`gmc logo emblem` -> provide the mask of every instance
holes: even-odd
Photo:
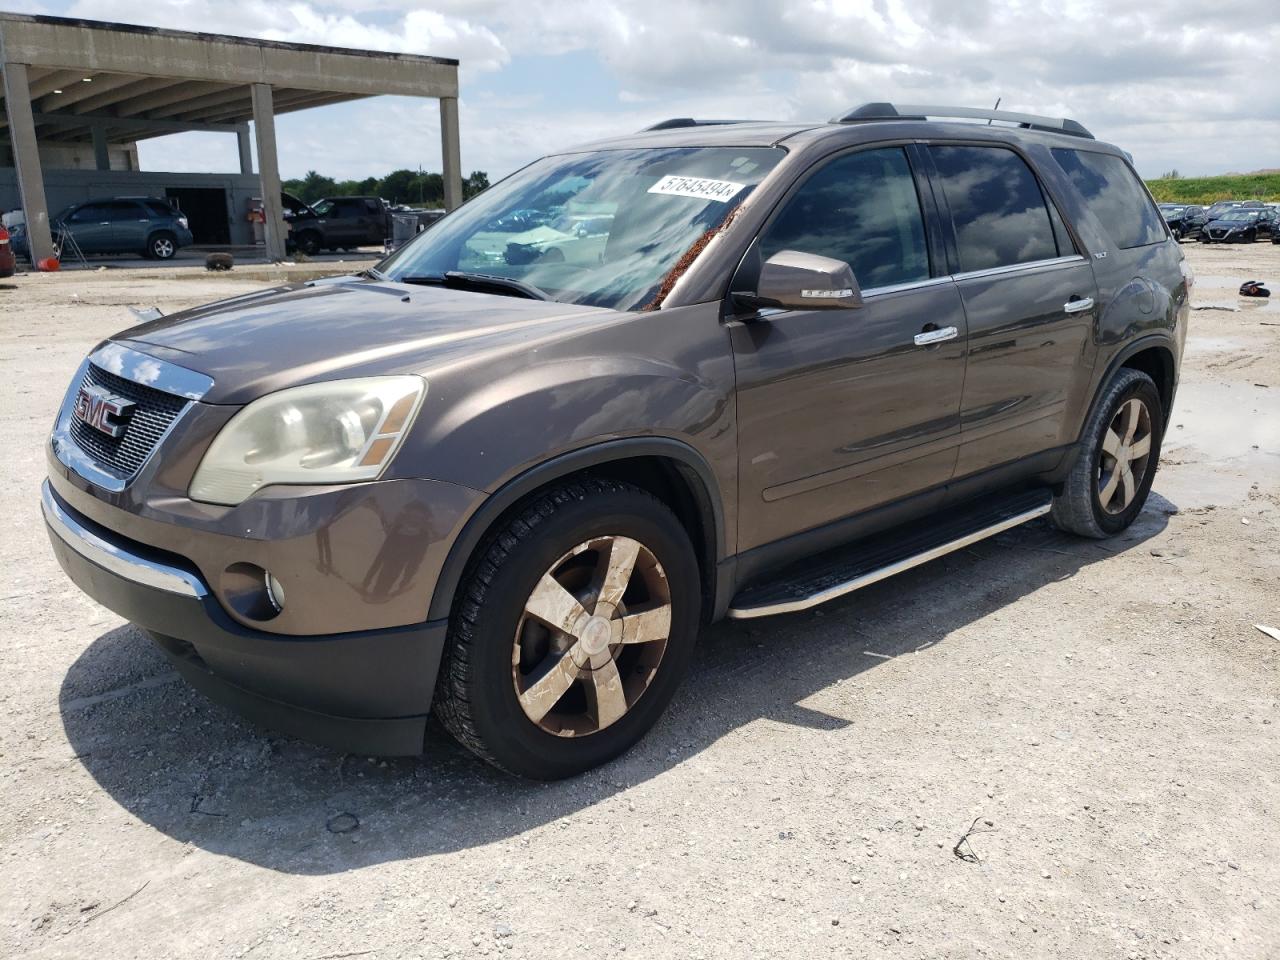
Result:
[[[76,418],[93,428],[113,438],[119,438],[125,431],[128,418],[133,411],[135,404],[128,400],[112,394],[102,386],[81,386],[76,398],[73,412]]]

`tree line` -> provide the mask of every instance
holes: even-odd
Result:
[[[444,206],[444,182],[441,174],[403,169],[392,172],[381,178],[369,177],[362,180],[337,180],[310,170],[304,178],[284,180],[282,184],[284,190],[309,204],[326,197],[343,196],[379,196],[393,204],[405,204],[430,208]],[[487,172],[474,170],[462,183],[464,199],[468,199],[489,186]]]

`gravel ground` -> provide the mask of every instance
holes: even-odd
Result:
[[[0,859],[0,956],[45,957],[510,957],[1274,958],[1280,955],[1280,644],[1252,625],[1280,623],[1280,246],[1185,248],[1200,276],[1182,387],[1153,496],[1137,524],[1120,540],[1087,543],[1034,523],[810,613],[706,630],[694,667],[663,723],[629,756],[579,780],[546,786],[510,781],[460,751],[437,729],[422,760],[383,762],[341,755],[255,729],[187,688],[140,634],[79,593],[55,567],[37,505],[45,436],[58,400],[79,359],[96,341],[130,322],[127,304],[173,309],[253,288],[262,278],[126,270],[15,278],[0,294],[0,413],[11,456],[0,465],[10,533],[0,541]],[[1236,298],[1241,279],[1271,278],[1278,298],[1265,306]]]

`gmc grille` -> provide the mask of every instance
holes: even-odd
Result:
[[[71,417],[70,432],[76,444],[94,459],[129,477],[137,473],[169,427],[188,405],[188,400],[115,375],[90,363],[80,386],[100,386],[135,404],[122,435],[116,439],[91,427],[75,417]]]

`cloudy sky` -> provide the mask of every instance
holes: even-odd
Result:
[[[400,0],[345,0],[341,3],[270,0],[48,0],[12,5],[19,10],[287,40],[457,57],[460,61],[463,170],[484,169],[494,178],[555,147],[640,127],[670,116],[819,120],[867,100],[990,106],[1000,96],[1008,109],[1072,117],[1133,153],[1140,172],[1149,177],[1174,168],[1188,176],[1280,166],[1280,0],[720,0]],[[440,169],[436,102],[384,98],[288,115],[279,121],[281,174],[290,178],[313,168],[339,178],[379,175],[397,167]],[[148,169],[223,170],[236,167],[233,139],[225,135],[185,134],[145,143],[141,160]]]

